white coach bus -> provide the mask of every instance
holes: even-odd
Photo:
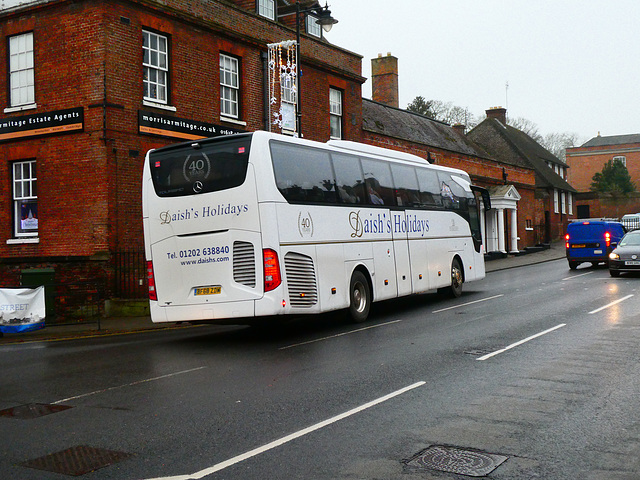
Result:
[[[218,323],[252,323],[260,316],[313,314],[346,308],[354,321],[366,321],[372,302],[438,289],[459,297],[463,283],[484,278],[485,268],[476,192],[488,203],[486,190],[471,185],[468,174],[460,170],[432,165],[422,158],[409,154],[347,141],[330,141],[325,144],[260,131],[182,143],[147,152],[143,177],[143,220],[152,322],[207,321]]]

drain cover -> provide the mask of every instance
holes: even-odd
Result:
[[[20,465],[31,468],[74,476],[79,476],[118,462],[132,456],[127,453],[96,448],[85,446],[77,446],[65,450],[21,463]]]
[[[37,404],[29,404],[11,408],[0,410],[0,417],[7,417],[21,419],[32,419],[62,411],[71,408],[70,406],[46,404]]]
[[[410,459],[405,462],[407,466],[419,468],[425,468],[464,475],[476,477],[486,476],[494,470],[505,461],[508,457],[500,455],[490,454],[475,450],[462,449],[455,447],[434,445],[420,452]]]

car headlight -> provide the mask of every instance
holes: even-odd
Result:
[[[615,253],[616,252],[612,252],[609,254],[609,258],[612,260],[620,260],[620,258],[619,254]]]

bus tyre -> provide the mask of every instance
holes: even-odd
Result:
[[[371,304],[371,293],[368,280],[363,273],[359,271],[355,271],[351,278],[349,294],[350,299],[349,314],[350,319],[357,323],[364,322],[368,316]]]
[[[438,292],[447,295],[449,295],[456,298],[461,296],[462,292],[463,284],[463,271],[460,262],[457,258],[452,261],[451,270],[451,286],[438,289]]]

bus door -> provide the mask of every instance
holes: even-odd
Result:
[[[398,296],[402,296],[412,293],[412,279],[408,235],[408,222],[406,212],[401,209],[396,211],[391,211],[391,227],[393,238],[393,246],[395,254],[395,267],[397,284]]]

